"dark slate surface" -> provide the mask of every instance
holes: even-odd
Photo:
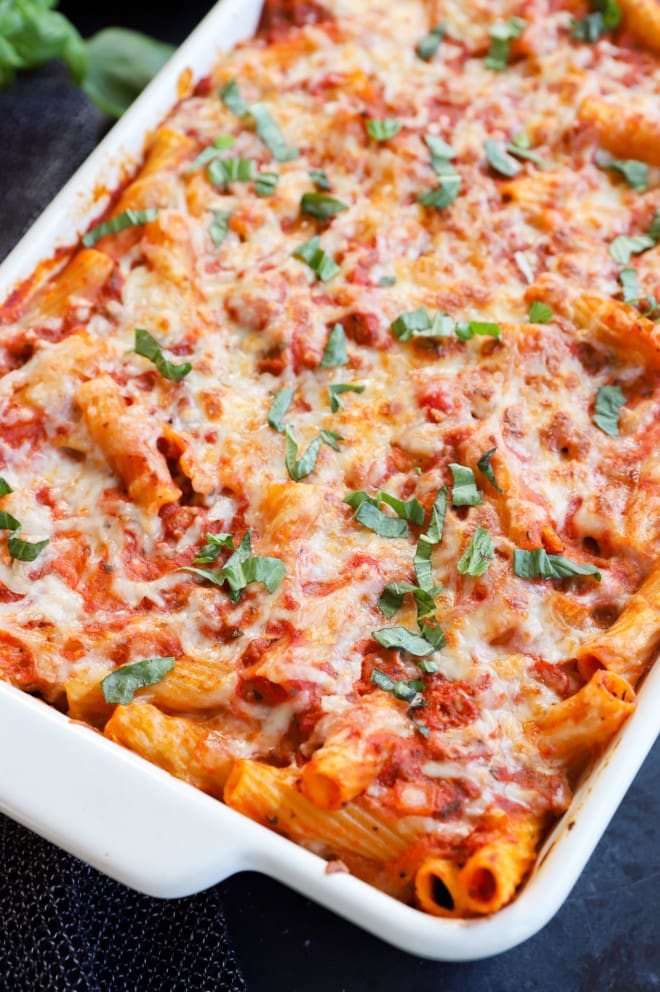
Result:
[[[393,949],[269,879],[251,873],[239,875],[192,899],[165,903],[132,894],[0,817],[0,856],[4,865],[0,887],[0,992],[70,992],[169,992],[216,992],[242,989],[230,946],[224,944],[223,905],[231,937],[250,992],[557,992],[648,992],[660,988],[658,921],[660,917],[660,859],[656,826],[660,811],[660,747],[655,747],[567,903],[545,930],[518,948],[491,960],[462,965],[425,962]],[[0,257],[4,256],[103,134],[108,123],[68,83],[65,71],[51,67],[21,77],[14,89],[0,93]],[[60,6],[86,34],[112,23],[138,28],[174,42],[183,38],[209,6],[195,0],[171,13],[115,2],[104,11],[70,2]]]

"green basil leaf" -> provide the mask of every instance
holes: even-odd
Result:
[[[242,562],[230,566],[231,558],[220,571],[226,579],[230,590],[230,597],[233,602],[237,602],[241,592],[249,583],[260,583],[264,585],[269,593],[274,592],[279,586],[286,575],[286,569],[284,563],[279,559],[273,557],[253,556]]]
[[[367,498],[359,506],[355,515],[355,519],[364,526],[380,536],[388,538],[396,538],[407,537],[409,533],[408,525],[405,520],[387,515],[376,506]]]
[[[126,210],[116,215],[110,219],[95,226],[85,234],[82,240],[83,245],[89,248],[96,244],[99,239],[109,234],[113,234],[130,227],[142,225],[155,220],[159,213],[158,208],[149,208],[142,210]]]
[[[595,43],[607,32],[613,30],[619,26],[622,16],[621,10],[615,0],[597,0],[593,5],[596,9],[591,13],[580,19],[573,19],[571,25],[571,35],[574,40]]]
[[[609,253],[613,260],[619,264],[627,265],[630,261],[632,255],[640,254],[655,246],[656,242],[653,238],[647,235],[626,236],[620,235],[615,238],[608,246]]]
[[[206,538],[206,543],[200,550],[198,554],[193,560],[194,564],[205,564],[212,563],[216,561],[221,550],[225,549],[234,550],[233,538],[231,534],[213,534],[207,533]]]
[[[656,243],[660,242],[660,210],[657,210],[648,231],[648,236]]]
[[[444,633],[440,625],[435,621],[430,621],[426,618],[419,617],[418,622],[420,631],[425,639],[432,645],[435,650],[440,650],[446,646],[446,641]],[[420,661],[419,666],[425,673],[432,673],[437,671],[438,667],[434,662],[428,661]]]
[[[372,631],[372,637],[380,644],[387,649],[394,649],[404,651],[417,657],[423,657],[435,651],[433,645],[423,637],[413,633],[405,628],[396,626]]]
[[[335,413],[344,408],[344,404],[340,398],[340,394],[348,392],[361,393],[367,388],[363,385],[341,384],[332,384],[328,387],[330,407],[332,412]]]
[[[619,386],[603,386],[598,389],[595,405],[595,413],[592,420],[600,429],[609,435],[615,437],[619,436],[618,420],[620,408],[627,402]]]
[[[367,501],[372,503],[372,505],[377,505],[378,501],[378,496],[374,497],[370,496],[366,491],[356,491],[346,495],[342,501],[352,507],[352,509],[356,510],[361,506],[363,502]]]
[[[503,494],[504,490],[499,485],[496,480],[490,461],[497,448],[495,447],[488,450],[485,454],[481,456],[477,463],[477,467],[494,487],[499,492]]]
[[[506,152],[504,147],[501,143],[491,139],[487,139],[484,146],[487,160],[492,169],[501,175],[508,177],[512,177],[516,175],[520,172],[521,168],[520,164]]]
[[[299,153],[298,149],[290,147],[287,143],[277,123],[266,106],[262,104],[255,104],[250,107],[250,112],[255,122],[257,133],[277,161],[285,162],[297,157]]]
[[[94,103],[111,116],[120,117],[174,53],[174,47],[136,31],[109,26],[85,41],[88,59],[87,71],[81,85],[84,92]]]
[[[443,485],[438,491],[437,495],[431,510],[429,525],[425,534],[427,540],[434,544],[440,543],[442,539],[446,514],[448,498],[448,489],[447,485]]]
[[[637,301],[640,297],[640,293],[639,289],[636,269],[631,267],[622,269],[619,273],[619,280],[622,288],[623,298],[624,302],[633,303]]]
[[[510,54],[510,41],[520,37],[526,26],[526,20],[519,17],[512,17],[507,22],[494,24],[489,33],[491,40],[489,51],[484,61],[485,66],[494,71],[503,71],[508,65]]]
[[[123,666],[112,672],[101,681],[100,685],[106,702],[126,705],[132,702],[135,692],[139,689],[156,684],[162,680],[166,674],[172,670],[175,664],[174,656],[148,658],[141,661]]]
[[[220,571],[214,572],[209,570],[188,566],[184,566],[178,570],[193,574],[219,587],[224,586],[225,578]]]
[[[550,167],[548,162],[535,152],[529,148],[529,141],[525,135],[517,135],[510,144],[506,145],[506,151],[510,154],[524,160],[528,160],[537,165],[540,169],[544,170]]]
[[[302,244],[292,252],[293,256],[306,263],[322,282],[328,282],[341,272],[340,268],[328,254],[320,248],[320,237],[317,236]]]
[[[439,209],[443,209],[450,205],[456,198],[460,192],[461,182],[461,177],[457,174],[453,174],[447,176],[438,187],[422,191],[417,197],[417,201],[424,206]]]
[[[601,581],[601,573],[594,565],[574,563],[564,557],[556,555],[548,555],[544,548],[531,551],[515,548],[513,558],[514,574],[521,578],[532,579],[559,579],[578,576],[593,576],[597,581]]]
[[[0,512],[0,530],[20,531],[21,523],[11,514],[4,510]]]
[[[460,574],[478,577],[484,574],[488,566],[489,560],[494,557],[494,544],[488,531],[479,525],[473,535],[469,545],[459,560],[457,567]]]
[[[419,722],[413,715],[414,711],[412,707],[408,711],[408,715],[416,729],[421,733],[424,738],[428,739],[430,736],[430,732],[429,728]]]
[[[401,314],[391,325],[391,330],[400,341],[406,342],[415,337],[446,337],[450,336],[454,327],[454,321],[447,313],[439,312],[431,319],[425,307],[421,307],[416,310]]]
[[[0,477],[0,499],[14,491],[13,490],[9,483],[2,477]]]
[[[529,319],[531,323],[537,323],[544,324],[552,321],[554,316],[551,308],[547,305],[539,301],[534,301],[530,304],[529,311]]]
[[[188,176],[219,156],[220,151],[232,147],[235,142],[235,138],[231,135],[222,135],[217,138],[208,146],[204,148],[185,171],[183,175]]]
[[[416,549],[413,563],[418,584],[424,591],[431,592],[434,588],[431,560],[433,546],[442,540],[448,500],[448,485],[443,485],[438,492],[431,511],[429,525],[425,534],[420,535]]]
[[[331,188],[331,184],[324,170],[318,169],[311,169],[308,174],[317,188],[318,189],[324,191],[329,191]]]
[[[314,470],[321,445],[324,441],[320,435],[311,441],[301,458],[297,458],[298,449],[293,429],[289,426],[285,426],[285,464],[290,478],[294,481],[299,481],[307,476]]]
[[[341,323],[337,323],[331,331],[319,365],[320,368],[329,368],[344,365],[348,362],[348,358],[346,348],[346,338],[344,329]]]
[[[381,119],[371,118],[366,121],[366,128],[369,135],[376,140],[380,142],[388,140],[393,137],[400,131],[402,126],[400,122],[392,118],[387,118]]]
[[[291,404],[294,393],[294,388],[290,387],[282,387],[275,395],[268,414],[268,425],[273,429],[281,433],[285,428],[282,419],[286,414]]]
[[[138,327],[135,331],[135,340],[134,351],[152,362],[165,379],[179,382],[184,377],[191,371],[192,366],[188,361],[178,366],[164,358],[162,348],[149,332]]]
[[[482,499],[476,486],[474,474],[471,468],[455,463],[450,463],[449,467],[453,476],[452,503],[453,507],[466,505],[471,506],[482,504]]]
[[[50,543],[49,539],[45,539],[34,543],[26,541],[20,538],[17,533],[12,533],[8,539],[8,548],[10,556],[16,560],[28,562],[34,561],[45,547]]]
[[[648,167],[646,163],[638,160],[630,159],[615,159],[606,152],[600,150],[595,153],[595,163],[599,168],[612,170],[621,174],[632,189],[639,192],[645,192],[648,186]]]
[[[221,88],[219,95],[225,106],[239,117],[244,118],[250,114],[250,106],[241,96],[238,84],[236,80],[232,79]]]
[[[393,276],[382,276],[378,281],[377,285],[383,287],[388,287],[396,284],[396,278]]]
[[[457,154],[453,147],[437,136],[425,134],[424,140],[431,153],[432,161],[437,160],[444,167],[448,164],[449,160],[455,157]]]
[[[379,494],[379,500],[394,509],[398,516],[403,519],[414,523],[418,526],[424,524],[424,510],[420,503],[414,498],[404,501],[386,492],[381,490]]]
[[[465,341],[470,339],[475,336],[492,336],[498,338],[501,336],[501,328],[499,324],[494,322],[473,321],[457,323],[455,327],[456,336],[461,340]]]
[[[334,451],[340,451],[340,447],[339,443],[345,439],[340,434],[326,429],[320,429],[320,436],[322,441],[329,445]]]
[[[335,198],[323,193],[311,193],[309,192],[302,195],[300,203],[300,208],[302,213],[316,218],[326,220],[338,213],[348,209],[347,205]]]
[[[381,611],[389,620],[401,607],[406,594],[413,594],[417,591],[420,591],[417,586],[406,582],[392,582],[385,586],[376,604]]]
[[[443,39],[446,30],[444,24],[440,24],[433,27],[430,32],[417,43],[415,50],[419,58],[425,61],[430,60],[437,51]]]
[[[232,210],[213,210],[213,219],[209,228],[210,236],[214,244],[218,247],[223,243],[229,231],[229,225],[232,214]]]
[[[260,172],[257,176],[255,184],[255,194],[260,197],[274,196],[279,179],[278,173],[272,172]]]
[[[391,693],[397,698],[411,703],[424,688],[424,684],[422,680],[403,681],[403,680],[394,681],[387,674],[376,668],[373,669],[371,677],[371,683],[383,690]]]
[[[210,180],[215,186],[224,186],[228,183],[237,181],[244,182],[255,180],[257,173],[256,161],[250,159],[236,158],[215,158],[208,166],[207,173]]]

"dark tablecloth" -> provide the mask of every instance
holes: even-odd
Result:
[[[0,992],[239,992],[385,992],[523,992],[645,992],[660,988],[660,960],[657,937],[660,912],[660,866],[656,826],[660,810],[660,748],[655,748],[565,906],[543,932],[517,949],[490,960],[462,966],[424,962],[393,949],[269,879],[250,873],[239,875],[193,898],[164,902],[133,893],[8,820],[0,816]],[[64,69],[53,66],[22,76],[11,90],[0,92],[0,258],[5,255],[102,135],[109,122],[70,86]],[[115,2],[107,12],[68,2],[61,7],[87,34],[112,22],[135,27],[175,42],[183,38],[209,6],[196,0],[170,14]]]

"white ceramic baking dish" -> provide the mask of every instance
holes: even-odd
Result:
[[[293,887],[387,941],[411,953],[439,960],[474,960],[507,950],[534,934],[549,921],[569,893],[655,739],[660,721],[660,664],[641,687],[638,709],[576,795],[572,804],[547,841],[535,871],[514,903],[493,917],[469,921],[436,919],[402,904],[348,874],[327,874],[325,861],[256,824],[26,694],[0,682],[0,810],[114,878],[144,893],[169,898],[192,894],[246,868],[261,871]],[[56,198],[0,268],[0,300],[58,247],[72,243],[104,206],[97,190],[112,189],[125,174],[127,161],[138,162],[146,136],[178,98],[181,75],[189,68],[197,80],[209,70],[219,52],[255,30],[262,0],[221,0]]]

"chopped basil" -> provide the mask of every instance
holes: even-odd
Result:
[[[418,609],[418,625],[423,637],[437,650],[441,649],[446,646],[446,641],[444,632],[435,618],[432,620],[420,617]],[[420,662],[420,667],[424,671],[430,673],[437,671],[437,665],[432,662]]]
[[[435,604],[429,593],[408,582],[392,582],[385,586],[377,602],[377,606],[384,615],[389,619],[401,608],[405,595],[412,594],[416,600],[423,597],[423,607],[426,612],[435,610]]]
[[[6,495],[10,494],[13,490],[9,483],[2,477],[0,477],[0,499]]]
[[[472,321],[468,322],[458,322],[455,327],[456,336],[463,341],[471,340],[475,335],[482,336],[492,336],[498,338],[502,335],[500,325],[494,322]]]
[[[207,533],[206,538],[206,543],[200,550],[198,554],[193,560],[193,564],[206,564],[215,562],[221,550],[225,549],[234,550],[233,538],[231,534],[213,534]]]
[[[513,17],[503,23],[496,23],[489,31],[491,41],[489,51],[484,61],[486,67],[495,71],[503,71],[508,64],[510,55],[510,41],[520,37],[526,26],[526,20],[520,17]]]
[[[425,61],[430,60],[437,51],[443,39],[445,32],[445,27],[442,23],[433,27],[430,32],[417,43],[415,50],[419,58]]]
[[[249,115],[250,111],[250,106],[241,96],[238,84],[236,80],[232,79],[220,89],[219,95],[225,106],[239,117],[245,117]]]
[[[159,213],[158,208],[149,208],[142,210],[135,210],[129,209],[118,214],[106,221],[95,226],[83,236],[82,241],[84,246],[90,248],[103,237],[109,234],[117,233],[129,227],[138,226],[154,221]]]
[[[278,173],[265,171],[258,173],[255,183],[255,194],[260,197],[272,196],[275,193],[279,177]]]
[[[289,409],[294,393],[294,387],[282,387],[275,395],[268,414],[268,425],[273,429],[279,432],[283,432],[285,428],[282,419]]]
[[[317,236],[302,244],[292,252],[293,256],[306,263],[322,282],[328,282],[338,274],[341,270],[332,257],[327,254],[320,246],[320,237]]]
[[[401,650],[418,657],[423,657],[433,652],[434,648],[430,642],[419,635],[415,634],[403,627],[396,626],[372,631],[372,637],[385,648]]]
[[[301,457],[297,459],[298,448],[293,429],[289,426],[285,426],[285,463],[290,478],[294,481],[299,481],[307,476],[314,470],[319,451],[324,439],[320,435],[312,440]]]
[[[648,167],[646,163],[638,160],[630,159],[615,159],[606,152],[600,150],[595,153],[595,163],[599,168],[613,170],[621,174],[632,189],[639,192],[645,192],[648,186]]]
[[[424,738],[430,738],[430,732],[429,728],[417,721],[413,715],[415,708],[411,706],[408,710],[408,715],[416,729],[421,733]]]
[[[448,485],[443,485],[438,492],[432,508],[428,527],[426,532],[420,535],[416,549],[413,563],[416,576],[419,587],[428,592],[434,588],[431,560],[433,546],[442,540],[448,500]]]
[[[34,543],[23,540],[19,537],[17,533],[12,533],[8,539],[8,548],[10,556],[16,560],[28,562],[34,561],[45,547],[50,543],[49,539],[45,539]]]
[[[521,578],[532,579],[539,578],[544,579],[560,579],[577,576],[593,576],[597,581],[601,581],[602,575],[595,566],[589,563],[583,564],[574,563],[560,555],[548,555],[544,548],[531,551],[515,548],[513,561],[514,565],[514,573]]]
[[[613,260],[619,264],[627,265],[630,261],[632,255],[640,254],[655,246],[656,240],[648,235],[625,236],[621,235],[615,238],[608,246],[609,253]]]
[[[344,404],[340,398],[340,394],[348,392],[361,393],[365,390],[365,385],[342,384],[331,384],[328,388],[331,412],[335,413],[344,408]]]
[[[422,507],[415,498],[404,501],[382,490],[375,496],[371,496],[363,490],[349,494],[342,500],[356,510],[355,519],[374,532],[385,537],[406,537],[409,533],[406,521],[410,521],[418,525],[424,522],[424,512]],[[395,511],[400,519],[393,518],[379,509],[380,503],[384,503]]]
[[[463,575],[467,574],[474,577],[478,577],[484,574],[488,566],[489,560],[494,557],[494,544],[488,531],[479,525],[473,535],[469,545],[459,560],[457,566],[459,573]]]
[[[549,306],[542,302],[534,300],[530,305],[529,310],[529,318],[530,322],[544,324],[552,321],[554,316],[552,310]]]
[[[322,368],[330,368],[347,364],[348,358],[346,348],[346,338],[344,329],[341,323],[337,323],[331,331],[319,365]]]
[[[438,312],[432,320],[424,306],[415,310],[401,314],[391,325],[391,330],[400,341],[406,342],[415,337],[447,337],[451,335],[454,325],[453,319],[446,313]]]
[[[227,581],[231,602],[236,603],[240,598],[240,593],[249,583],[262,583],[269,592],[275,592],[286,574],[284,563],[278,558],[257,556],[252,555],[250,530],[247,530],[238,547],[220,569],[213,571],[191,567],[186,567],[180,570],[191,573],[220,587]]]
[[[192,365],[188,362],[178,365],[173,364],[164,357],[161,345],[153,338],[149,332],[138,327],[135,331],[135,340],[134,351],[152,362],[163,377],[168,380],[179,381],[191,371]]]
[[[529,160],[543,170],[549,167],[547,162],[539,155],[530,149],[530,144],[529,140],[525,134],[522,133],[515,136],[512,140],[506,147],[506,151],[510,154],[524,160]]]
[[[391,538],[400,538],[409,536],[408,525],[405,520],[387,515],[367,499],[359,506],[355,515],[355,519],[368,529],[382,537]]]
[[[466,505],[470,506],[482,504],[482,500],[480,495],[476,486],[474,474],[471,468],[455,463],[450,463],[449,467],[453,476],[452,503],[453,507]]]
[[[478,468],[499,493],[504,493],[504,491],[499,485],[496,480],[493,469],[490,462],[493,455],[496,452],[497,448],[493,447],[480,457],[477,463]]]
[[[204,148],[185,171],[183,175],[187,176],[207,164],[218,156],[220,151],[232,147],[235,142],[235,138],[230,135],[224,135],[213,140],[212,144]]]
[[[256,162],[252,159],[234,158],[218,159],[213,160],[209,165],[207,170],[209,178],[214,185],[223,186],[230,182],[238,181],[243,182],[255,180],[257,172]]]
[[[340,447],[339,443],[345,439],[340,434],[326,429],[320,429],[320,438],[335,451],[340,451]]]
[[[2,530],[19,531],[21,527],[21,523],[13,515],[6,511],[0,511],[0,529]]]
[[[444,647],[446,643],[443,631],[435,618],[436,607],[433,597],[443,591],[441,586],[428,591],[406,582],[395,582],[387,585],[380,596],[377,604],[382,613],[389,619],[401,608],[405,595],[412,594],[416,602],[418,626],[423,637],[436,649]],[[434,662],[424,662],[419,665],[425,672],[430,673],[438,670]]]
[[[419,526],[424,523],[424,510],[420,503],[414,498],[404,501],[390,494],[385,491],[381,490],[379,494],[379,500],[394,509],[398,516],[403,519],[410,521]]]
[[[648,236],[656,243],[660,242],[660,210],[657,210],[648,231]]]
[[[374,668],[371,677],[371,682],[379,688],[383,690],[391,693],[397,698],[404,701],[411,702],[424,690],[424,682],[421,680],[415,680],[405,681],[401,680],[395,681],[379,669]]]
[[[300,208],[302,213],[323,220],[328,219],[340,212],[347,210],[348,206],[339,200],[333,197],[323,193],[308,193],[302,195],[300,203]]]
[[[625,397],[619,386],[603,386],[598,389],[595,404],[595,413],[592,420],[600,429],[609,435],[615,437],[619,436],[618,422],[620,409],[626,402]]]
[[[112,672],[101,681],[100,685],[106,702],[126,705],[132,702],[136,690],[153,685],[161,681],[167,673],[173,669],[175,662],[174,656],[148,658],[141,661],[123,666]]]
[[[309,175],[318,190],[329,191],[331,188],[331,184],[324,170],[318,169],[310,169]]]
[[[432,161],[432,167],[437,171],[444,173],[447,163],[456,155],[456,151],[449,144],[439,137],[425,133],[424,140],[431,153]]]
[[[380,142],[385,141],[393,137],[400,131],[402,126],[400,122],[392,118],[387,118],[381,119],[371,118],[366,121],[366,127],[367,131],[371,137]]]
[[[417,201],[426,207],[430,207],[438,209],[443,209],[450,205],[456,198],[460,192],[461,178],[458,174],[454,173],[445,177],[440,186],[422,191],[417,197]]]
[[[638,285],[637,274],[636,269],[630,267],[622,269],[619,273],[619,279],[622,289],[624,302],[633,303],[640,299],[640,293]]]
[[[286,162],[298,156],[298,149],[288,146],[283,134],[267,107],[263,104],[255,104],[250,107],[250,113],[255,122],[257,133],[277,161]]]
[[[209,230],[210,236],[214,244],[218,247],[223,243],[229,231],[229,224],[232,214],[232,210],[213,210],[213,218]]]
[[[622,16],[621,10],[615,0],[596,0],[592,5],[596,9],[581,19],[573,19],[571,25],[571,35],[574,40],[595,43],[606,33],[615,29],[619,26]]]
[[[388,287],[396,284],[396,278],[393,276],[382,276],[378,281],[377,285],[381,287]]]
[[[492,169],[501,175],[508,177],[512,177],[516,175],[520,172],[521,168],[520,164],[508,154],[502,144],[492,139],[487,139],[484,146],[487,160]]]

